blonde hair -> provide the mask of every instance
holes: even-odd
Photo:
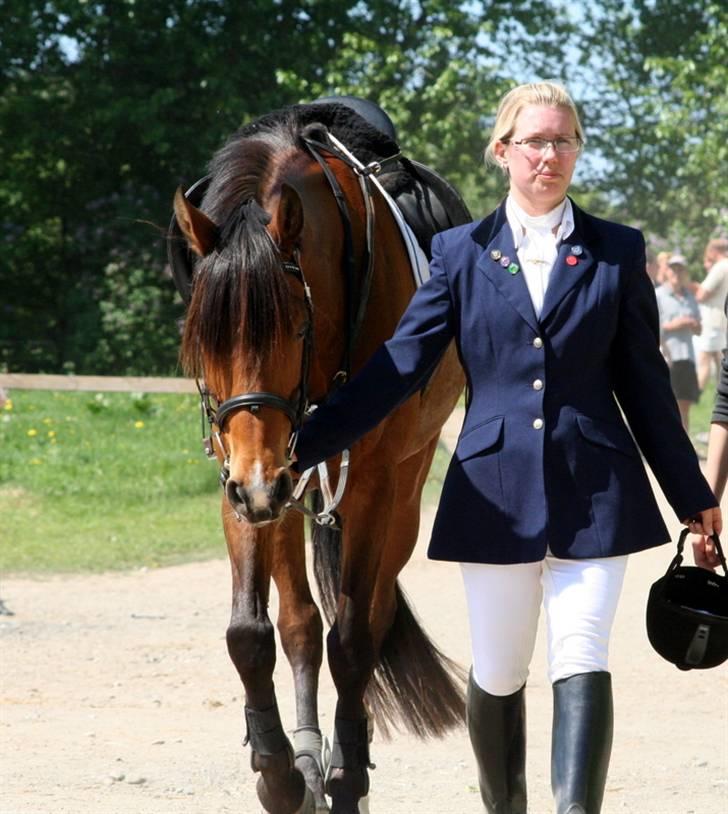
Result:
[[[506,141],[512,136],[518,116],[524,108],[530,105],[539,105],[549,107],[560,107],[571,111],[573,115],[575,124],[575,133],[582,143],[586,141],[576,106],[569,94],[561,85],[548,81],[519,85],[508,92],[500,101],[490,139],[485,149],[484,157],[486,162],[499,165],[494,152],[494,145],[500,141]]]
[[[719,237],[719,238],[710,239],[705,250],[723,255],[728,254],[728,238]]]

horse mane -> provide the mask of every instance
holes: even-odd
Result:
[[[184,368],[196,375],[201,374],[201,357],[217,367],[226,365],[240,348],[247,349],[246,359],[262,362],[271,356],[279,342],[292,331],[291,296],[277,249],[266,228],[271,218],[260,205],[262,191],[280,163],[281,139],[259,136],[252,138],[231,138],[214,156],[209,167],[211,179],[200,208],[218,225],[219,239],[213,251],[196,261],[191,299],[186,316],[181,355]]]
[[[237,349],[245,347],[250,358],[261,362],[270,357],[280,341],[292,331],[290,292],[277,250],[266,229],[270,219],[261,207],[264,190],[270,188],[280,168],[302,154],[301,133],[307,125],[317,122],[324,125],[365,163],[396,154],[399,150],[397,144],[346,106],[335,103],[290,106],[267,114],[237,130],[212,158],[209,167],[210,182],[200,207],[218,227],[220,237],[213,251],[196,261],[191,299],[186,317],[181,356],[185,369],[195,375],[200,375],[202,356],[215,366],[227,365]],[[399,188],[410,175],[395,165],[387,175],[387,188]]]

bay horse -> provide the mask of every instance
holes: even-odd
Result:
[[[426,388],[400,407],[352,449],[347,487],[336,512],[314,526],[313,545],[320,600],[330,626],[326,643],[330,670],[337,693],[331,762],[324,766],[316,700],[323,655],[323,621],[307,580],[303,515],[293,510],[291,460],[295,431],[310,404],[320,403],[345,374],[354,373],[392,332],[415,289],[404,242],[380,190],[332,143],[327,127],[291,108],[277,116],[270,115],[234,134],[212,159],[199,207],[178,190],[174,203],[175,218],[195,263],[180,355],[187,371],[198,378],[206,413],[214,430],[210,443],[223,466],[222,520],[232,571],[232,612],[227,634],[227,648],[244,687],[247,734],[260,803],[269,814],[313,813],[354,814],[369,790],[371,715],[386,735],[389,723],[423,736],[440,736],[464,720],[462,670],[441,653],[422,630],[396,581],[413,550],[418,536],[421,494],[442,426],[456,402],[465,381],[453,346],[446,352]],[[278,630],[295,682],[296,722],[292,744],[283,728],[277,705],[273,677],[276,658],[273,625],[268,613],[271,578],[279,594]],[[332,462],[332,478],[342,468]]]

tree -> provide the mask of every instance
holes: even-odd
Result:
[[[159,0],[0,0],[0,199],[2,315],[0,322],[0,360],[13,369],[121,373],[176,369],[177,321],[183,310],[164,271],[164,233],[174,187],[202,176],[210,155],[238,125],[274,108],[335,93],[353,93],[379,101],[397,123],[405,153],[440,170],[462,189],[475,215],[492,206],[504,191],[499,173],[482,173],[481,153],[495,100],[520,77],[559,76],[571,23],[555,12],[553,0],[455,2],[441,0]],[[133,314],[122,320],[125,301],[134,302]]]
[[[118,345],[118,338],[104,326],[101,304],[108,288],[104,270],[110,261],[125,264],[156,243],[157,284],[165,292],[148,317],[166,323],[170,336],[176,336],[176,321],[170,318],[175,293],[162,277],[163,242],[157,232],[139,224],[139,218],[163,225],[168,219],[172,192],[185,174],[199,172],[224,136],[251,115],[294,100],[275,74],[282,54],[300,71],[317,72],[345,28],[346,8],[334,2],[316,2],[314,15],[297,14],[292,2],[231,2],[171,0],[109,0],[102,2],[4,0],[0,5],[0,38],[3,48],[0,100],[0,205],[3,211],[4,259],[0,274],[4,295],[0,342],[7,363],[14,368],[107,370],[109,354],[96,355],[102,338],[107,349]],[[137,372],[149,365],[145,358],[160,351],[151,341],[145,352],[112,372]],[[167,368],[174,365],[174,355],[165,354]]]
[[[616,0],[603,0],[587,7],[585,23],[585,47],[580,50],[580,73],[588,72],[599,81],[586,86],[585,95],[591,109],[592,141],[606,160],[597,176],[598,186],[628,218],[646,228],[669,249],[680,246],[695,258],[712,232],[728,230],[728,187],[725,183],[725,168],[728,161],[728,7],[723,3],[688,0],[638,0],[626,5]]]

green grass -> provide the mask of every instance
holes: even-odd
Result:
[[[710,421],[714,405],[716,392],[715,381],[711,378],[701,396],[698,404],[692,406],[689,417],[690,421],[690,434],[694,444],[700,453],[704,453],[706,447],[702,440],[703,436],[709,432]]]
[[[219,516],[220,495],[216,464],[207,461],[201,451],[199,409],[193,396],[12,392],[11,407],[0,411],[0,567],[5,571],[57,571],[102,570],[161,565],[225,554]]]
[[[206,459],[201,451],[199,407],[195,396],[13,391],[9,407],[0,411],[0,569],[4,572],[64,572],[95,571],[159,566],[226,555],[219,514],[220,496],[217,464]],[[426,504],[437,502],[450,455],[442,444],[438,447],[423,498]],[[691,412],[691,434],[694,440],[708,430],[714,395],[712,384]]]

